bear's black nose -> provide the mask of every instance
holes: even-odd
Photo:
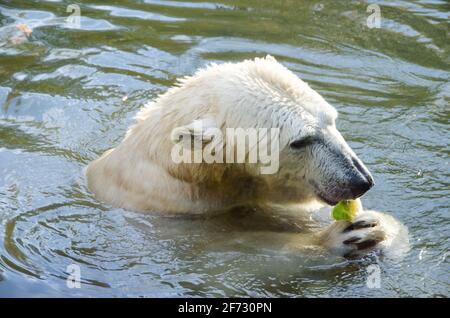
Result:
[[[354,157],[353,156],[352,161],[353,167],[357,169],[368,181],[372,186],[374,183],[374,181],[369,171],[365,166],[358,158]]]
[[[373,179],[369,174],[367,177],[360,174],[354,176],[351,180],[350,186],[350,190],[355,199],[361,196],[366,192],[374,185]]]
[[[353,156],[352,161],[353,166],[356,171],[350,181],[350,190],[352,194],[355,198],[362,196],[366,192],[374,185],[374,181],[372,176],[369,171],[361,161],[357,158]]]

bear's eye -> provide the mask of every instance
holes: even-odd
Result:
[[[294,142],[290,143],[290,147],[293,149],[300,149],[310,145],[314,143],[315,139],[314,137],[310,136],[293,141]]]

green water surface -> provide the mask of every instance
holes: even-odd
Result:
[[[357,297],[450,296],[449,245],[450,224],[449,121],[450,115],[449,2],[443,0],[415,1],[193,1],[131,0],[117,1],[77,1],[81,13],[79,26],[69,6],[73,1],[52,1],[0,0],[0,296],[262,296]],[[235,61],[270,54],[321,93],[339,112],[338,128],[374,175],[376,186],[363,197],[366,207],[391,213],[409,228],[411,249],[403,259],[389,262],[375,255],[358,261],[288,254],[269,247],[275,233],[263,227],[272,220],[253,220],[250,227],[235,219],[240,215],[212,220],[169,219],[112,208],[95,200],[84,185],[83,168],[105,150],[118,144],[139,108],[172,85],[177,77],[192,74],[197,68],[212,62]],[[69,264],[80,265],[82,281],[81,289],[70,289],[66,284]],[[381,269],[381,288],[367,288],[367,267],[376,263]],[[373,3],[380,5],[381,28],[369,28],[367,7]],[[242,234],[262,229],[258,249]]]

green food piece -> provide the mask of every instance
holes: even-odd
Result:
[[[333,208],[332,212],[332,216],[336,221],[343,220],[350,221],[355,218],[358,213],[362,210],[362,205],[360,199],[355,199],[357,200],[345,200],[341,201]]]

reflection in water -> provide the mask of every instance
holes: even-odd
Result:
[[[448,7],[445,1],[381,2],[381,29],[367,29],[367,3],[327,1],[319,3],[262,0],[251,4],[241,1],[125,1],[81,4],[80,29],[67,22],[66,4],[57,1],[43,2],[7,1],[0,5],[0,296],[231,296],[449,296],[448,245],[449,214],[448,132],[449,112]],[[364,197],[365,207],[391,212],[409,228],[411,249],[401,260],[374,254],[357,262],[334,258],[317,251],[290,252],[282,249],[283,243],[295,239],[296,232],[301,230],[293,220],[246,211],[210,219],[176,219],[112,209],[96,201],[85,188],[82,170],[88,162],[119,142],[138,108],[173,84],[175,79],[211,62],[236,61],[270,53],[322,94],[340,113],[338,127],[375,176],[377,186]],[[67,266],[71,264],[80,264],[82,288],[75,290],[66,287]],[[367,269],[372,263],[381,267],[381,287],[372,289],[366,286]],[[319,219],[328,223],[328,215],[315,215]]]

